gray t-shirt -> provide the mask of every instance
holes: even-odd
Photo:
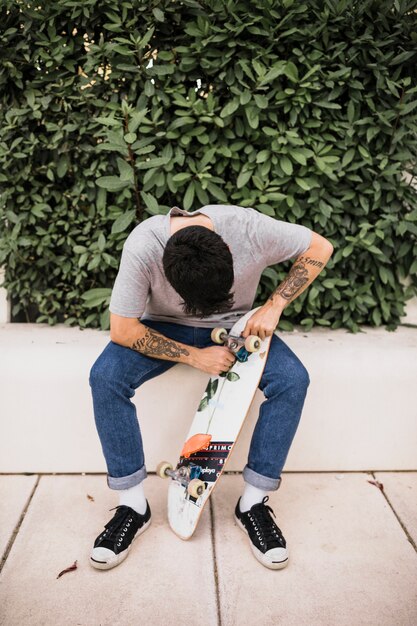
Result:
[[[310,246],[313,231],[302,225],[289,223],[264,215],[252,208],[230,205],[207,205],[191,213],[173,206],[166,215],[152,216],[135,227],[124,243],[119,269],[112,292],[109,308],[111,312],[121,316],[178,323],[188,326],[205,327],[222,326],[229,330],[238,319],[252,308],[261,274],[266,267],[299,256]],[[215,232],[219,234],[229,247],[233,257],[234,275],[234,304],[231,310],[201,318],[183,314],[182,299],[165,278],[162,262],[163,251],[170,234],[170,216],[178,215],[193,216],[201,213],[211,218]]]

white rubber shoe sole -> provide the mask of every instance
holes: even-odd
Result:
[[[283,569],[288,565],[289,559],[288,549],[284,548],[274,548],[264,553],[257,549],[252,543],[249,537],[249,533],[245,527],[234,513],[234,519],[239,527],[248,537],[251,549],[255,557],[261,564],[270,569]]]
[[[148,528],[151,523],[152,518],[150,518],[137,532],[127,549],[118,554],[116,554],[110,549],[102,547],[97,547],[92,549],[89,560],[91,566],[97,569],[106,570],[114,567],[120,564],[128,555],[137,537],[143,533]]]

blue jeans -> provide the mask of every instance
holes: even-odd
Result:
[[[176,362],[146,356],[136,351],[110,341],[94,363],[90,371],[89,382],[92,393],[95,421],[107,467],[107,484],[112,489],[125,489],[140,483],[147,475],[141,434],[135,407],[131,400],[140,385],[174,366]],[[277,335],[273,335],[267,361],[259,386],[265,397],[262,403],[252,437],[247,462],[243,470],[244,481],[265,491],[277,490],[281,483],[281,473],[298,426],[310,380],[307,370],[298,358]],[[142,323],[179,342],[200,348],[214,345],[210,336],[212,328],[199,328],[144,319]]]

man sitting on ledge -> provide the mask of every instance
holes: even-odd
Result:
[[[284,222],[262,214],[252,208],[230,205],[208,205],[190,213],[173,206],[167,215],[155,215],[136,226],[126,239],[110,303],[111,322],[110,341],[91,368],[89,380],[92,392],[95,421],[107,467],[107,485],[118,491],[120,499],[114,515],[96,539],[90,557],[91,566],[101,569],[110,569],[125,559],[135,538],[149,526],[151,519],[150,507],[144,493],[143,482],[147,475],[140,429],[132,398],[140,385],[181,362],[215,376],[226,371],[234,364],[235,356],[227,347],[215,345],[211,339],[211,331],[216,325],[229,329],[241,316],[251,310],[261,274],[265,268],[292,258],[296,259],[285,279],[247,322],[243,335],[272,336],[268,357],[259,386],[265,396],[252,437],[246,465],[243,470],[244,490],[235,507],[235,517],[239,525],[247,534],[255,557],[268,568],[279,569],[288,564],[288,551],[283,534],[271,515],[267,492],[279,489],[281,474],[300,419],[309,383],[309,374],[298,358],[274,332],[284,308],[310,285],[332,256],[333,246],[328,240],[303,225]]]

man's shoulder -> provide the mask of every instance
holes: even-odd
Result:
[[[248,207],[244,207],[239,205],[225,204],[208,204],[210,205],[205,205],[200,209],[204,212],[215,214],[217,218],[222,218],[227,219],[239,217],[244,218],[250,218],[258,213],[255,209]]]
[[[152,253],[155,243],[155,238],[158,238],[158,233],[160,233],[164,223],[164,215],[156,215],[150,217],[136,225],[125,240],[123,247],[138,256],[145,257],[147,252]]]
[[[141,239],[144,235],[145,237],[151,232],[156,232],[160,230],[163,224],[165,216],[163,215],[154,215],[144,220],[135,226],[127,237],[126,242],[133,242],[137,239]]]

